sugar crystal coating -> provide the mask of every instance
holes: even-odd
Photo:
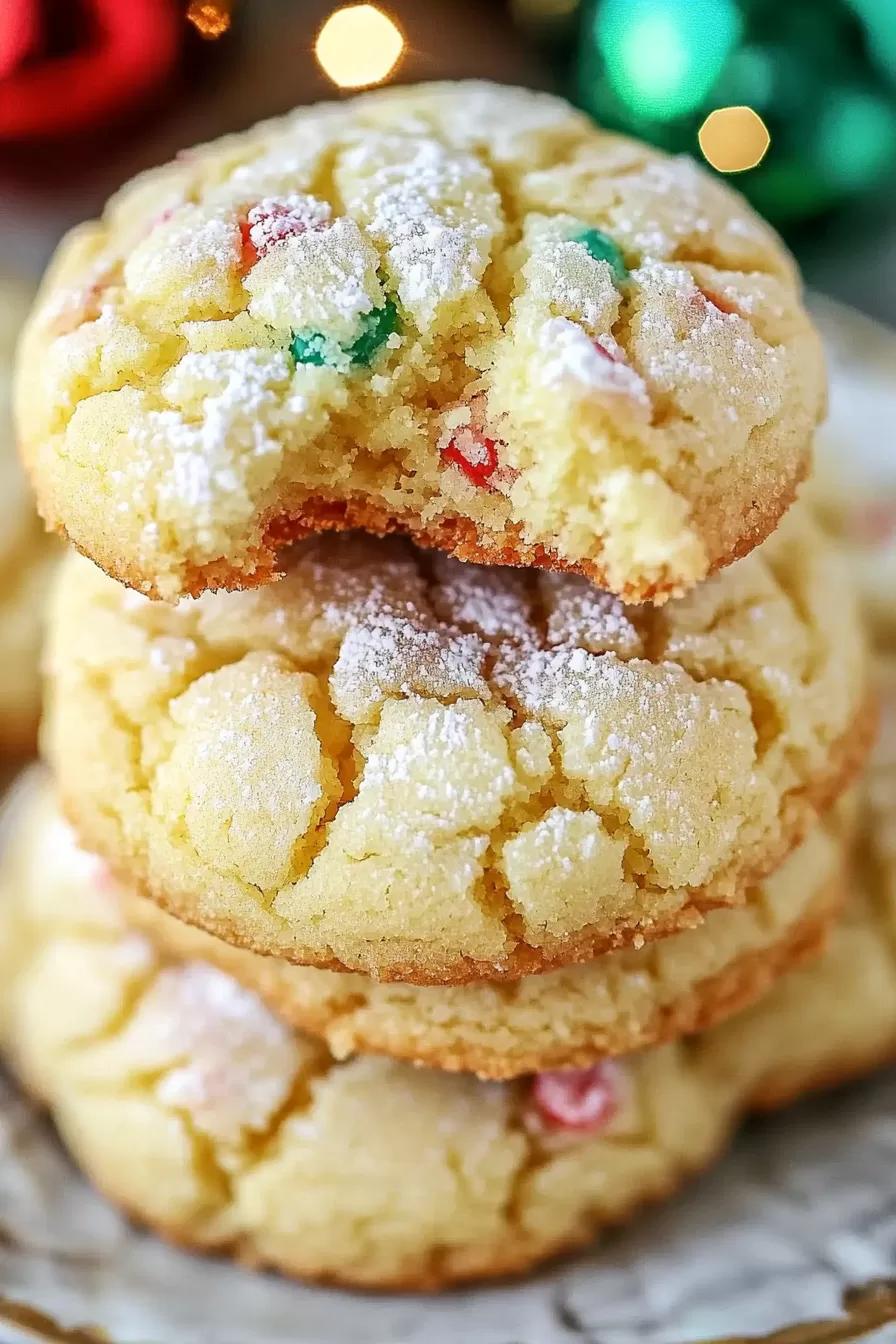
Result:
[[[865,653],[854,600],[831,552],[807,518],[794,517],[756,553],[664,609],[625,606],[578,577],[481,568],[427,555],[397,540],[319,538],[296,547],[282,583],[239,594],[211,594],[170,607],[130,594],[83,560],[72,559],[58,592],[51,624],[52,707],[46,741],[65,797],[90,846],[168,907],[228,939],[291,959],[426,983],[520,975],[694,923],[703,908],[741,901],[744,886],[781,859],[862,758]]]

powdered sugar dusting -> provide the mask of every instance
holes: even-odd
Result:
[[[545,573],[539,576],[539,584],[549,601],[546,634],[546,641],[551,646],[578,646],[595,653],[612,651],[624,659],[643,653],[642,638],[623,603],[611,594],[597,588],[583,578]]]
[[[266,197],[248,212],[248,229],[249,237],[259,257],[265,256],[271,248],[290,237],[326,227],[330,220],[332,212],[329,203],[294,193],[284,197]]]
[[[460,695],[491,699],[491,691],[483,675],[485,647],[481,639],[471,634],[453,634],[435,629],[422,629],[408,620],[383,614],[379,619],[350,626],[330,678],[334,701],[339,711],[356,722],[367,722],[386,698],[416,693],[447,699]]]
[[[500,200],[486,167],[473,155],[447,148],[434,138],[370,134],[346,152],[336,173],[348,211],[363,221],[371,238],[386,250],[386,267],[393,278],[402,303],[423,327],[430,324],[443,301],[456,301],[477,290],[490,256],[491,245],[501,228]]]
[[[601,349],[581,326],[563,317],[547,319],[540,329],[539,342],[544,358],[541,375],[543,383],[548,386],[559,386],[576,391],[580,395],[625,396],[643,413],[650,415],[650,401],[646,385],[642,377],[630,366],[608,357],[606,351],[616,345],[609,333],[599,338]]]
[[[510,568],[487,568],[463,563],[451,557],[437,556],[433,562],[437,581],[432,591],[432,600],[439,615],[449,623],[476,630],[488,639],[511,639],[521,643],[532,642],[538,637],[531,618],[531,600],[525,578]]]
[[[167,504],[179,509],[186,502],[193,511],[198,531],[213,534],[220,508],[237,508],[248,516],[253,508],[245,492],[247,471],[261,459],[267,458],[270,477],[276,472],[283,449],[275,430],[302,406],[298,400],[284,406],[282,393],[289,387],[292,371],[287,355],[281,352],[249,349],[186,354],[167,376],[162,389],[172,409],[151,411],[129,431],[136,455],[148,462],[169,459],[168,471],[158,484],[159,513],[164,519]]]
[[[255,995],[239,986],[232,978],[204,963],[194,962],[162,971],[144,997],[124,1034],[122,1046],[142,1068],[167,1068],[155,1089],[161,1103],[188,1112],[199,1129],[224,1143],[238,1144],[245,1131],[262,1130],[288,1093],[300,1060],[292,1033],[268,1012]]]

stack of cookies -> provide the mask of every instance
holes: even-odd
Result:
[[[21,344],[17,412],[21,447],[45,520],[74,543],[51,610],[44,748],[55,778],[21,791],[5,853],[0,1026],[13,1067],[52,1111],[77,1161],[128,1212],[185,1245],[224,1249],[293,1274],[371,1286],[429,1287],[528,1267],[664,1193],[716,1153],[740,1114],[870,1064],[896,1041],[896,978],[883,931],[896,903],[857,896],[824,961],[785,976],[821,952],[846,895],[845,861],[858,809],[846,789],[866,758],[875,720],[862,621],[849,574],[807,512],[787,511],[806,472],[826,393],[822,360],[790,257],[739,198],[692,165],[600,131],[556,98],[480,85],[431,85],[308,109],[192,152],[133,183],[60,248]],[[861,965],[842,950],[856,929],[868,946]]]

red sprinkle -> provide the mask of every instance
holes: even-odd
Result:
[[[499,465],[496,441],[487,437],[474,428],[464,428],[452,438],[441,451],[442,458],[460,468],[470,481],[480,487],[487,487]]]
[[[239,226],[242,240],[241,259],[241,270],[243,275],[254,266],[258,259],[258,251],[252,239],[248,219],[240,219]]]
[[[612,1060],[604,1060],[587,1069],[541,1073],[535,1076],[532,1088],[533,1099],[542,1119],[552,1128],[585,1133],[595,1133],[606,1127],[618,1112],[620,1104],[620,1069]]]
[[[256,259],[264,257],[275,245],[291,237],[324,230],[329,227],[329,221],[316,201],[299,197],[287,198],[275,198],[271,197],[261,202],[248,211],[248,233],[256,255]]]

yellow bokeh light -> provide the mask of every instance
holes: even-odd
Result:
[[[404,38],[398,27],[388,16],[371,4],[357,4],[337,10],[329,17],[318,35],[315,47],[315,54],[322,68],[334,83],[343,88],[354,88],[377,84],[386,78],[395,65],[404,48]]]
[[[757,166],[765,156],[770,144],[770,135],[762,118],[749,106],[732,106],[715,110],[704,121],[698,134],[700,148],[710,165],[718,171],[726,173],[741,172]]]

